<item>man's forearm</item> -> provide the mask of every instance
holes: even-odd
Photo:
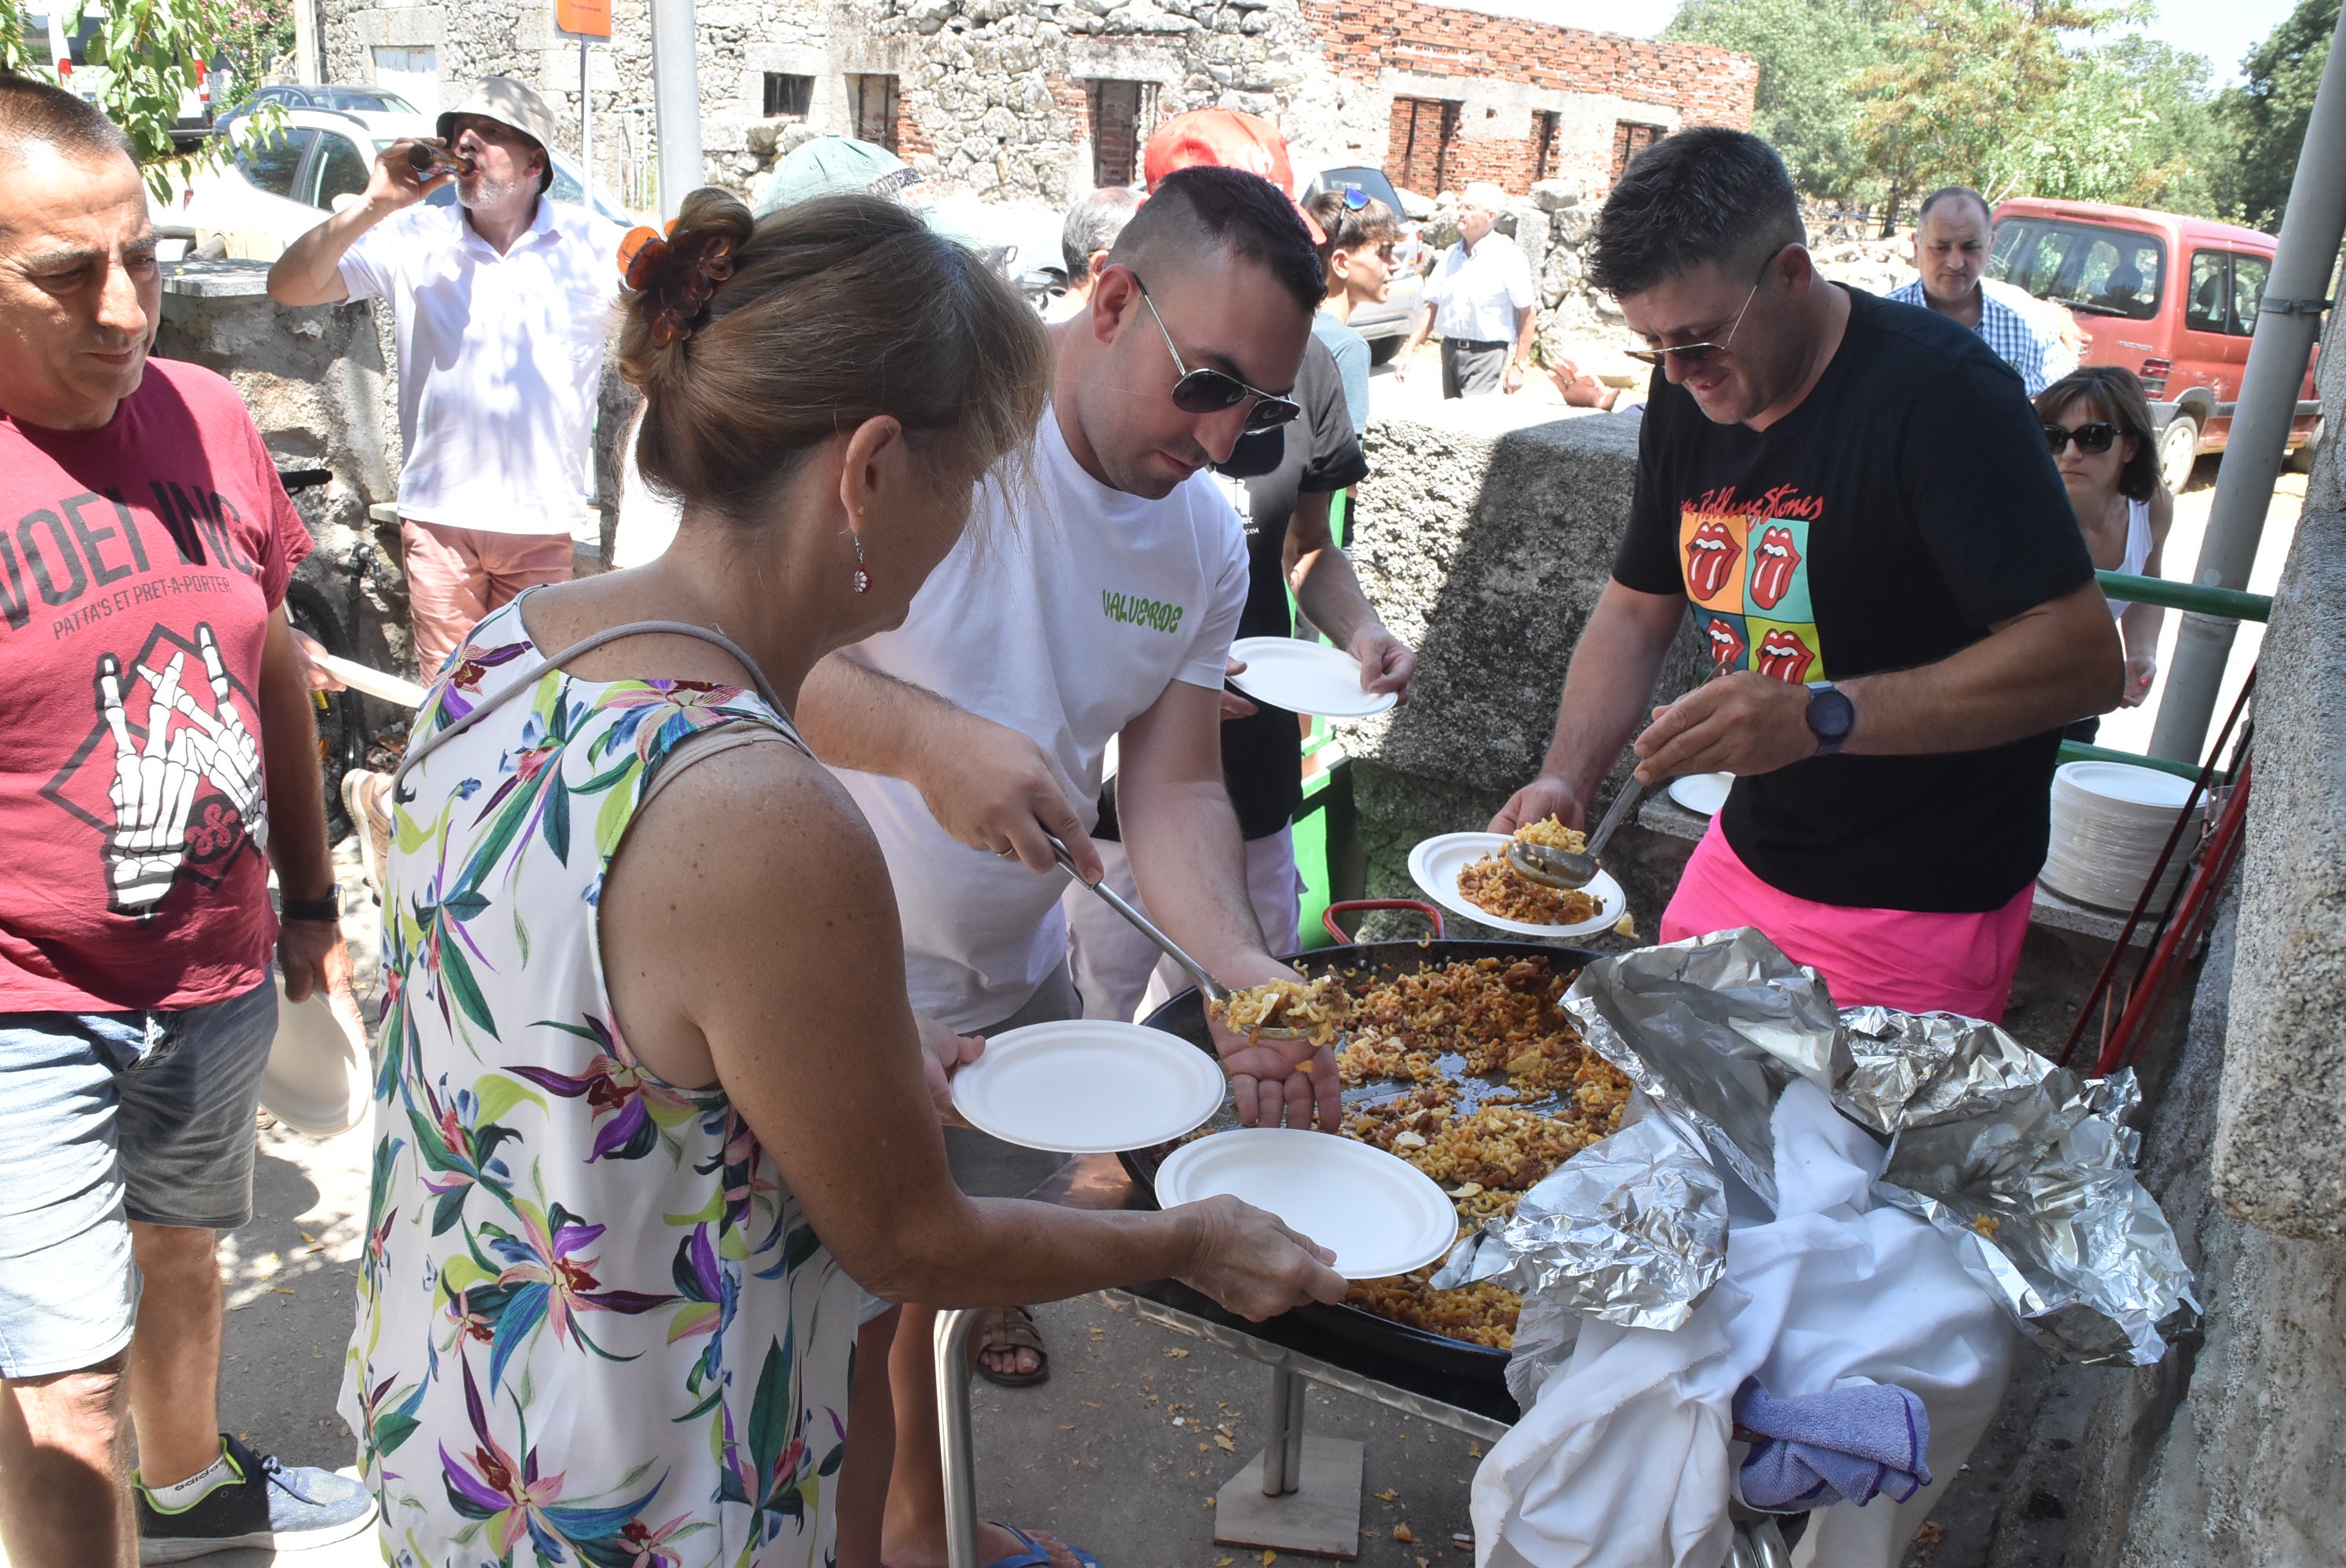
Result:
[[[1307,492],[1299,494],[1283,546],[1283,567],[1302,614],[1337,647],[1347,647],[1359,630],[1380,620],[1361,589],[1351,562],[1333,541],[1330,520],[1333,497],[1328,494]]]
[[[1840,681],[1857,714],[1845,750],[1852,754],[1910,755],[1978,750],[2035,735],[2116,706],[2124,687],[2124,652],[2099,586],[2090,580],[2079,588],[2001,624],[1985,638],[1928,666]]]
[[[376,209],[362,201],[331,216],[290,243],[270,268],[266,284],[271,300],[281,306],[299,307],[336,302],[348,298],[349,291],[338,268],[342,258],[363,233],[390,214],[390,209]]]
[[[1423,308],[1401,351],[1403,356],[1413,351],[1430,336],[1435,314],[1433,306],[1429,303]]]
[[[1535,307],[1521,309],[1519,327],[1512,355],[1515,363],[1527,367],[1536,328],[1537,311]]]
[[[803,682],[793,718],[805,739],[827,765],[917,781],[917,774],[940,734],[964,713],[944,697],[833,653],[818,662]]]
[[[284,896],[291,901],[324,897],[336,884],[327,827],[312,697],[280,609],[273,616],[265,647],[257,706],[261,728],[260,748],[269,814],[268,854]]]
[[[1573,655],[1560,700],[1556,729],[1541,772],[1566,784],[1583,803],[1592,795],[1647,714],[1661,666],[1686,611],[1683,598],[1643,594],[1609,580]]]
[[[1151,915],[1173,940],[1218,976],[1244,973],[1268,952],[1246,888],[1244,842],[1223,780],[1145,781],[1120,775],[1117,798],[1119,826],[1136,883]]]

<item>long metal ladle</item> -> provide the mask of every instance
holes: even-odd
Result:
[[[1046,834],[1060,864],[1076,881],[1103,900],[1190,976],[1209,1005],[1219,1009],[1225,1019],[1233,993],[1129,902],[1102,882],[1086,882],[1065,844],[1054,835]],[[1265,1026],[1248,1031],[1252,1038],[1276,1040],[1298,1040],[1307,1037],[1304,1031],[1290,1028]]]
[[[1586,887],[1601,868],[1599,853],[1645,788],[1633,777],[1617,797],[1582,851],[1577,852],[1510,838],[1506,851],[1510,868],[1528,880],[1556,890],[1574,891]]]

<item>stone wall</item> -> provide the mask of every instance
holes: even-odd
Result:
[[[1367,596],[1393,631],[1419,651],[1421,664],[1410,703],[1383,717],[1341,727],[1351,755],[1371,897],[1417,896],[1405,867],[1410,848],[1434,833],[1481,829],[1507,797],[1537,771],[1551,731],[1565,667],[1609,573],[1634,483],[1637,425],[1629,419],[1491,399],[1429,404],[1372,421],[1366,443],[1371,473],[1356,492],[1352,559]],[[1648,934],[1689,848],[1631,829],[1623,830],[1614,864]],[[1693,683],[1700,654],[1689,631],[1668,660],[1657,699],[1667,702]],[[1617,766],[1606,794],[1627,779],[1627,768]]]
[[[1575,178],[1599,197],[1611,186],[1616,126],[1624,121],[1671,130],[1699,125],[1750,126],[1758,77],[1756,61],[1707,46],[1636,38],[1408,0],[1303,0],[1333,71],[1384,93],[1457,104],[1457,136],[1445,160],[1443,187],[1457,188],[1473,179],[1489,179],[1518,194],[1544,177]],[[1557,115],[1548,168],[1536,166],[1541,111]],[[1400,183],[1396,161],[1386,169]]]
[[[401,447],[388,334],[372,304],[351,303],[295,310],[278,307],[265,296],[266,262],[221,260],[176,264],[165,284],[155,353],[213,369],[236,386],[280,469],[324,467],[334,474],[326,487],[294,492],[293,499],[317,545],[298,574],[323,589],[364,662],[398,669],[411,662],[396,527],[381,530],[368,517],[371,505],[394,499]]]
[[[1372,6],[1343,0],[825,0],[771,5],[719,0],[699,5],[698,62],[708,180],[742,189],[795,131],[852,133],[852,78],[892,76],[898,86],[897,150],[940,179],[974,192],[1064,204],[1092,188],[1095,82],[1137,83],[1145,90],[1148,120],[1218,104],[1276,120],[1296,147],[1337,161],[1384,162],[1394,97],[1423,97],[1457,104],[1454,184],[1489,177],[1520,192],[1535,178],[1535,113],[1552,117],[1551,172],[1607,182],[1616,123],[1749,125],[1757,69],[1748,58],[1698,46],[1660,44],[1397,0]],[[377,49],[434,49],[441,103],[453,103],[477,76],[505,72],[532,81],[555,107],[565,150],[576,154],[580,76],[577,43],[555,32],[550,6],[533,0],[479,0],[455,14],[444,0],[391,6],[375,0],[324,0],[324,50],[332,80],[374,82]],[[649,206],[650,54],[647,5],[615,5],[612,39],[590,46],[597,185],[638,206]],[[809,77],[812,97],[803,117],[765,116],[767,73]]]

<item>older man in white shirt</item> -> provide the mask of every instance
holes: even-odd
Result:
[[[1411,354],[1431,332],[1442,337],[1443,396],[1448,398],[1518,391],[1523,383],[1535,329],[1537,296],[1527,260],[1514,240],[1494,228],[1507,198],[1497,186],[1479,181],[1465,188],[1460,217],[1461,239],[1444,252],[1428,280],[1423,294],[1424,309],[1394,366],[1401,376]]]
[[[429,680],[478,620],[529,586],[571,576],[571,529],[580,514],[609,309],[617,290],[618,227],[584,209],[557,208],[543,196],[552,178],[553,114],[536,92],[513,77],[489,76],[437,124],[445,150],[466,168],[418,175],[406,140],[384,151],[361,199],[295,240],[270,270],[270,293],[291,307],[383,296],[394,308],[403,456],[399,502],[417,666]],[[453,178],[457,200],[449,207],[423,205],[425,197]]]

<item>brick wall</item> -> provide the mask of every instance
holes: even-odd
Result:
[[[1638,105],[1665,110],[1681,125],[1750,127],[1759,67],[1749,56],[1706,46],[1628,37],[1403,0],[1300,0],[1330,68],[1372,88],[1387,71],[1408,74],[1411,96],[1441,96],[1440,78],[1456,81],[1460,98],[1489,82],[1515,83],[1540,93],[1602,96],[1625,102],[1624,117],[1639,118]],[[1535,176],[1537,121],[1529,136],[1479,134],[1474,115],[1461,120],[1443,159],[1443,186],[1454,188],[1484,178],[1520,194]],[[1599,191],[1610,183],[1612,126],[1607,123],[1597,132],[1552,148],[1551,173],[1575,175]],[[1399,181],[1406,116],[1396,105],[1387,172]]]

